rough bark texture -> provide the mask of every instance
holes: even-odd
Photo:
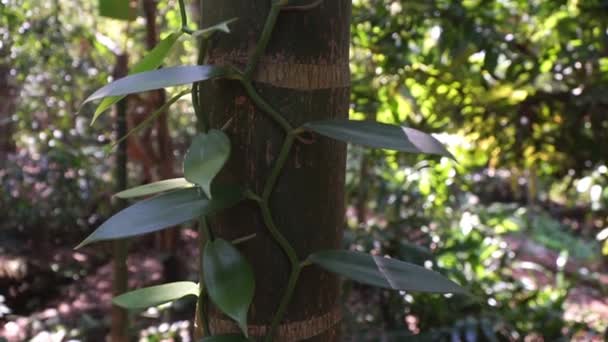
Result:
[[[327,0],[320,7],[307,11],[289,11],[281,13],[266,53],[256,73],[254,85],[264,98],[282,113],[296,127],[308,121],[327,118],[343,118],[348,115],[349,99],[349,36],[350,0]],[[279,228],[293,245],[302,261],[313,251],[341,248],[344,208],[345,144],[316,136],[311,144],[296,142],[270,201],[273,216]],[[242,183],[260,194],[284,139],[282,130],[249,100],[239,83],[231,81],[217,81],[202,85],[200,94],[203,110],[210,115],[212,127],[221,127],[232,118],[227,132],[232,142],[232,154],[218,181]],[[268,234],[262,221],[259,209],[254,203],[245,203],[213,219],[210,227],[220,236],[231,239],[257,232],[257,237],[239,247],[253,266],[256,274],[256,292],[249,318],[251,336],[263,335],[278,306],[287,282],[289,271],[288,259]],[[306,267],[303,272],[275,341],[338,341],[340,313],[339,279],[315,267]],[[203,21],[207,26],[235,17],[240,19],[231,26],[231,35],[216,35],[210,51],[209,63],[243,66],[257,44],[271,1],[230,0],[203,0]],[[226,317],[212,310],[211,327],[215,333],[237,330]]]

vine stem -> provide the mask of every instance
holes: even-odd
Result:
[[[265,100],[261,97],[254,87],[251,81],[247,80],[246,75],[240,74],[239,78],[247,93],[256,105],[268,114],[275,121],[280,125],[283,130],[287,133],[291,132],[293,129],[292,125],[275,109]]]
[[[181,28],[182,32],[189,34],[193,34],[193,30],[192,30],[188,28],[187,17],[185,7],[184,0],[179,0],[179,5],[181,18],[181,22],[182,26]]]
[[[212,239],[211,232],[207,224],[205,216],[201,216],[199,219],[199,258],[199,294],[196,307],[199,319],[198,322],[200,328],[202,326],[204,336],[210,336],[211,332],[206,305],[206,291],[204,286],[203,265],[203,254],[205,242],[205,237]]]
[[[296,252],[292,246],[282,234],[276,226],[272,217],[268,204],[265,201],[260,204],[263,218],[268,230],[275,240],[283,250],[287,256],[291,267],[290,273],[287,285],[280,303],[275,313],[271,323],[270,328],[264,339],[265,342],[271,342],[276,334],[279,325],[292,298],[301,271],[301,267]]]
[[[210,125],[208,115],[203,114],[199,92],[202,82],[194,82],[192,88],[192,99],[195,115],[197,118],[197,124],[199,132],[208,132]],[[200,37],[199,40],[199,54],[197,60],[197,64],[200,65],[204,64],[205,60],[209,47],[209,43],[207,39]]]
[[[256,69],[262,56],[266,50],[276,23],[278,17],[285,1],[281,0],[279,1],[273,1],[271,9],[267,18],[260,38],[245,70],[245,80],[250,82]]]
[[[285,164],[295,140],[295,135],[289,132],[282,146],[278,157],[276,162],[276,166],[272,169],[271,173],[267,180],[262,194],[262,198],[264,202],[268,202],[284,165]]]

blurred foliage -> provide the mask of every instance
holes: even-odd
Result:
[[[346,283],[345,327],[351,340],[402,340],[406,336],[414,340],[483,341],[510,340],[538,335],[548,341],[568,340],[583,332],[598,337],[607,323],[584,324],[565,319],[566,302],[573,288],[589,281],[586,275],[521,259],[511,241],[524,241],[590,268],[589,273],[605,271],[608,248],[608,168],[604,142],[608,141],[608,20],[608,0],[421,0],[353,0],[351,62],[352,78],[351,117],[401,124],[437,134],[458,159],[458,163],[436,158],[428,161],[407,154],[351,147],[347,167],[347,248],[387,255],[436,269],[462,284],[474,295],[470,298],[398,293]],[[112,133],[113,115],[104,115],[95,127],[88,127],[94,107],[79,108],[81,100],[110,78],[117,53],[128,50],[131,65],[143,54],[145,30],[141,16],[130,25],[97,16],[96,0],[68,0],[41,3],[29,0],[0,0],[0,66],[10,66],[11,83],[20,91],[10,118],[15,125],[12,135],[17,146],[0,170],[0,227],[3,233],[18,232],[21,237],[78,238],[111,212],[108,203],[113,156],[105,154],[104,146],[116,138]],[[187,101],[179,101],[170,114],[176,157],[180,158],[194,130],[192,110]],[[158,24],[164,34],[180,26],[175,0],[160,0]],[[141,333],[141,340],[154,341],[181,334],[182,323],[151,328]],[[167,64],[192,62],[194,43],[184,39]],[[142,180],[138,165],[131,165],[131,182]]]

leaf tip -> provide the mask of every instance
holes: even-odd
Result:
[[[80,249],[85,246],[89,244],[90,244],[89,238],[87,238],[81,242],[75,247],[74,246],[74,250],[76,250]]]
[[[238,322],[237,322],[241,330],[246,338],[249,338],[248,332],[247,317],[246,318],[247,313],[245,311],[238,320]]]

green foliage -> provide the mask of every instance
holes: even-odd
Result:
[[[532,286],[504,238],[521,235],[556,252],[566,251],[571,259],[597,260],[596,228],[604,228],[607,198],[605,170],[606,155],[600,142],[606,141],[606,98],[608,62],[606,58],[605,19],[608,9],[604,1],[394,1],[364,0],[353,2],[352,57],[353,85],[351,119],[390,124],[378,132],[368,127],[362,132],[342,126],[312,130],[330,137],[374,147],[449,155],[435,140],[447,143],[460,164],[456,165],[446,159],[423,161],[424,156],[350,147],[347,178],[349,207],[363,206],[369,213],[362,222],[350,214],[346,248],[394,257],[418,265],[429,266],[464,285],[479,301],[390,291],[346,283],[351,295],[372,298],[363,308],[355,305],[352,329],[369,329],[370,340],[377,340],[382,329],[389,339],[413,338],[403,323],[408,315],[417,317],[421,339],[470,338],[475,330],[478,339],[521,338],[533,333],[553,341],[580,328],[563,319],[564,303],[571,287],[579,281],[560,273],[568,281],[553,281],[541,288]],[[10,80],[20,94],[9,122],[15,125],[15,140],[19,152],[8,158],[0,174],[0,214],[0,224],[6,231],[17,230],[24,236],[37,236],[39,231],[58,239],[68,235],[54,233],[94,227],[110,213],[108,186],[111,163],[101,146],[116,138],[110,134],[111,117],[98,115],[117,98],[104,98],[94,116],[91,108],[83,107],[80,116],[73,116],[81,99],[107,81],[119,45],[117,22],[101,20],[91,27],[98,3],[77,1],[55,2],[41,7],[31,1],[7,0],[0,7],[0,67],[9,66]],[[160,24],[172,32],[148,55],[131,67],[131,72],[151,71],[163,81],[166,70],[152,71],[162,65],[192,64],[195,38],[178,43],[179,15],[171,2],[161,1]],[[569,206],[593,206],[577,221],[594,223],[570,228],[571,219],[535,208],[524,210],[529,170],[539,175],[539,199]],[[126,216],[122,224],[100,239],[138,235],[150,213],[162,216],[158,221],[168,225],[178,212],[158,203],[152,209]],[[194,134],[192,110],[183,104],[176,109],[162,108],[150,120],[167,109],[179,157]],[[190,193],[195,202],[209,201],[198,186],[182,180],[182,186],[160,182],[122,193],[122,197],[157,195],[164,198],[175,195],[174,190]],[[405,126],[422,131],[451,133],[424,137],[436,150],[422,150],[398,128]],[[133,22],[128,45],[134,56],[143,50],[143,29]],[[228,32],[227,22],[192,33],[195,37],[206,38],[214,32]],[[537,264],[524,272],[555,278],[552,272]],[[130,84],[123,93],[148,90],[147,78],[145,84]],[[85,117],[100,117],[96,127],[88,127]],[[186,220],[196,219],[202,212],[197,207]],[[138,181],[138,170],[134,167],[133,178]],[[490,203],[503,200],[511,205]]]
[[[193,183],[191,183],[184,178],[175,178],[147,184],[123,191],[119,193],[115,194],[116,197],[126,199],[147,196],[178,189],[189,188],[195,186]]]
[[[136,18],[135,11],[132,7],[132,2],[128,1],[120,0],[99,0],[99,16],[107,17],[115,19],[132,21]]]
[[[217,32],[230,33],[230,30],[228,25],[238,20],[237,18],[232,18],[234,19],[227,20],[218,24],[202,29],[194,31],[192,34],[193,37],[208,39],[209,38],[215,33]]]
[[[369,285],[397,290],[415,291],[437,293],[467,293],[461,287],[437,273],[422,267],[412,264],[389,258],[362,253],[346,251],[321,251],[310,255],[308,259],[313,263],[327,270]]]
[[[125,77],[115,81],[99,89],[86,99],[83,104],[100,99],[108,97],[122,96],[130,94],[171,87],[197,82],[203,81],[219,77],[224,77],[229,75],[228,71],[225,67],[211,66],[181,66],[164,68],[159,70],[143,72]]]
[[[235,247],[227,241],[220,239],[207,242],[203,255],[203,274],[207,291],[212,301],[217,305],[219,309],[237,322],[244,335],[247,336],[247,314],[254,295],[255,283],[253,270],[249,264]]]
[[[354,112],[360,115],[376,113],[382,122],[401,122],[405,120],[422,128],[439,129],[461,133],[481,145],[493,166],[538,167],[539,173],[563,175],[570,169],[579,172],[606,161],[596,143],[605,140],[605,117],[601,116],[606,102],[602,96],[608,81],[601,71],[605,48],[604,21],[608,8],[600,0],[587,2],[565,1],[551,2],[493,1],[439,1],[416,4],[400,1],[359,1],[354,3],[352,27],[353,34],[354,76],[353,92]]]
[[[199,288],[198,284],[191,282],[174,282],[140,289],[123,294],[113,299],[114,304],[127,309],[142,309],[167,303],[191,295],[198,296],[199,292]]]
[[[211,190],[211,182],[224,166],[230,154],[230,141],[227,135],[219,130],[211,130],[207,133],[201,133],[194,138],[190,148],[185,157],[184,162],[184,177],[190,181],[199,185],[210,199],[212,197]]]
[[[216,212],[233,206],[244,198],[241,188],[230,186],[224,186],[216,189],[214,199],[207,199],[198,188],[189,188],[172,191],[137,203],[119,212],[106,221],[82,242],[77,248],[99,241],[119,239],[147,234],[190,221],[204,215],[210,215]]]
[[[438,140],[427,134],[410,128],[384,124],[370,121],[336,120],[327,120],[325,121],[313,122],[305,124],[304,127],[320,134],[339,140],[371,147],[389,149],[406,152],[415,153],[437,154],[443,156],[453,157]]]

